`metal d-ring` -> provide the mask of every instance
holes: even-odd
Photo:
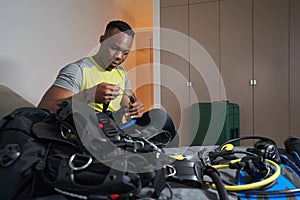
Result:
[[[169,177],[176,175],[177,172],[176,171],[175,167],[171,165],[164,165],[163,167],[166,171],[167,169],[168,174],[166,174],[166,178]]]
[[[71,132],[72,132],[71,129],[68,128],[62,124],[60,126],[60,132],[63,138],[65,139],[69,139]],[[64,130],[64,129],[67,130],[68,134],[67,132],[68,135],[67,136]]]
[[[74,154],[70,157],[69,162],[69,166],[71,169],[76,171],[77,170],[82,170],[86,168],[91,164],[93,160],[91,156],[90,155],[88,160],[84,165],[76,167],[77,166],[74,166],[73,162],[76,156],[76,154]]]

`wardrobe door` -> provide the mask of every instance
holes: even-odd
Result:
[[[283,0],[255,0],[254,4],[254,77],[257,82],[254,88],[254,129],[255,135],[263,135],[272,138],[277,142],[279,146],[282,146],[284,140],[289,134],[289,1]]]
[[[219,84],[220,82],[219,66],[219,2],[208,2],[202,3],[189,5],[189,34],[191,38],[190,41],[190,80],[192,85],[191,90],[191,95],[195,94],[196,98],[192,98],[190,103],[204,102],[208,102],[220,100]]]
[[[217,2],[220,0],[189,0],[189,4],[203,3],[212,2]]]
[[[220,83],[221,75],[219,69],[220,56],[219,47],[219,29],[220,25],[219,14],[219,7],[220,5],[218,1],[211,1],[203,3],[189,5],[189,29],[190,41],[189,45],[190,57],[190,81],[191,85],[190,90],[190,105],[201,102],[209,102],[220,101]],[[214,124],[215,118],[211,120],[208,118],[215,117],[197,110],[198,106],[194,106],[192,112],[191,127],[191,135],[194,136],[200,132],[196,130],[203,128],[205,123],[209,120],[210,122],[210,127],[207,131],[204,140],[211,144],[217,142],[218,136],[221,132],[222,126],[220,123]],[[198,128],[198,122],[200,127]]]
[[[240,109],[240,136],[253,135],[253,87],[248,83],[252,78],[252,68],[253,70],[252,61],[252,7],[252,0],[226,0],[221,2],[220,13],[220,51],[221,65],[220,69],[225,87],[225,94],[222,95],[232,102],[237,103]]]
[[[186,84],[189,80],[189,67],[188,44],[188,8],[187,4],[182,6],[166,7],[161,8],[161,33],[160,37],[161,53],[161,102],[163,107],[173,119],[176,128],[179,134],[180,140],[180,145],[186,145],[190,144],[189,134],[189,123],[190,119],[189,102],[189,89]]]
[[[299,89],[300,81],[299,77],[300,73],[300,58],[299,54],[300,50],[300,11],[299,13],[300,7],[300,1],[298,0],[291,0],[291,28],[290,49],[291,47],[290,58],[290,99],[291,97],[290,106],[290,111],[291,115],[290,120],[291,130],[290,134],[293,136],[300,138],[300,94]]]
[[[182,5],[186,5],[188,4],[188,0],[160,0],[160,7],[166,7],[175,6]]]

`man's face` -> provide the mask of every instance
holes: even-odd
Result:
[[[100,42],[101,42],[100,53],[101,59],[107,70],[109,71],[118,66],[122,64],[126,59],[127,58],[133,43],[133,37],[123,32],[116,28],[112,30],[108,33],[108,34],[103,37],[101,37]]]

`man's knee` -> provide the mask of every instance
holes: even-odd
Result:
[[[162,129],[168,131],[171,135],[172,141],[169,143],[173,146],[178,146],[179,140],[179,138],[172,119],[166,112],[161,109],[153,109],[146,112],[145,112],[141,118],[137,119],[137,120],[136,124],[140,126],[146,126],[151,125],[159,129]]]

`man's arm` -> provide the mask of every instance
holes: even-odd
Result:
[[[50,111],[50,112],[54,112],[58,109],[58,105],[64,101],[65,100],[70,99],[73,95],[74,97],[74,93],[69,90],[63,88],[58,86],[52,85],[44,95],[38,105],[39,108],[44,108]]]
[[[76,94],[71,91],[58,86],[52,85],[44,95],[38,106],[38,107],[48,109],[50,112],[54,112],[58,109],[58,105],[64,101],[73,98],[79,101],[88,103],[86,98],[85,100],[85,98],[86,94],[91,102],[102,103],[106,103],[113,100],[119,96],[119,87],[120,86],[107,83],[101,83],[91,88],[86,90],[86,92],[85,96],[82,91]]]

